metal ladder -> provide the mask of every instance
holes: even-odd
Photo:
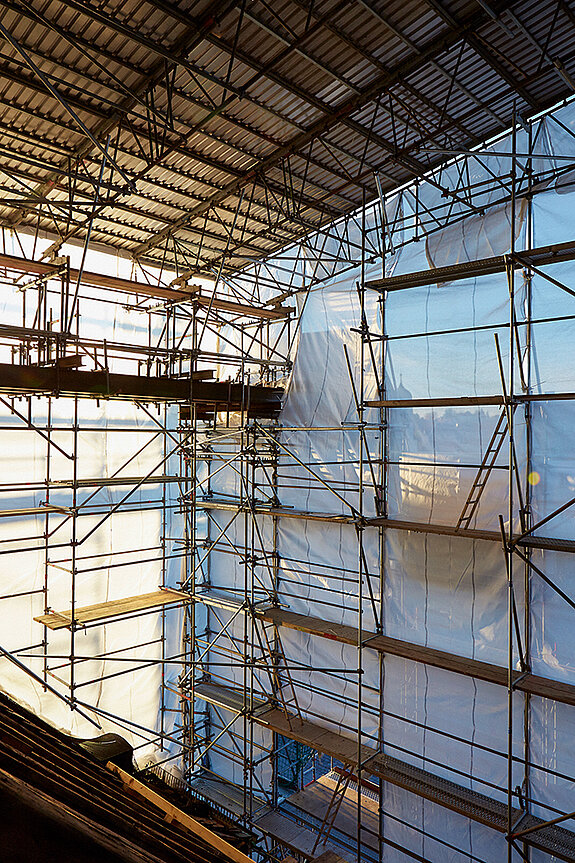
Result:
[[[478,470],[456,525],[456,530],[467,529],[479,505],[481,496],[507,434],[507,417],[505,407],[501,413]]]
[[[295,714],[299,721],[303,722],[292,677],[290,672],[277,626],[274,622],[254,615],[255,632],[266,668],[274,693],[290,727]],[[286,686],[290,692],[287,698],[283,695]],[[282,683],[281,678],[282,673],[287,679],[286,683]],[[270,638],[270,629],[273,630]],[[290,712],[288,705],[292,708]]]
[[[312,856],[320,843],[325,845],[332,829],[336,818],[353,774],[350,770],[338,772],[338,778],[330,801],[325,813],[318,835],[311,852]],[[321,841],[323,836],[323,842]]]

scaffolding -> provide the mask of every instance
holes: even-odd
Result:
[[[187,667],[186,641],[178,640],[180,615],[188,618],[193,596],[189,572],[191,553],[187,500],[190,493],[190,440],[221,411],[228,421],[256,417],[273,418],[279,410],[285,364],[277,344],[289,326],[292,309],[239,301],[217,281],[209,287],[190,284],[190,276],[165,273],[141,281],[86,270],[86,243],[79,268],[73,268],[66,254],[40,261],[6,252],[9,234],[3,230],[4,248],[0,259],[3,287],[9,297],[0,334],[2,430],[4,445],[4,480],[1,486],[3,526],[0,555],[13,576],[2,595],[4,680],[10,692],[29,704],[36,697],[49,717],[85,738],[109,727],[129,737],[141,768],[148,760],[174,762],[193,751],[185,702],[176,688],[179,670]],[[69,721],[54,704],[70,707]]]
[[[212,290],[190,284],[190,272],[156,281],[117,278],[87,271],[83,259],[75,269],[66,255],[42,262],[6,252],[0,256],[4,286],[16,288],[9,322],[0,328],[2,433],[35,439],[35,477],[1,484],[6,522],[25,525],[16,536],[1,535],[0,553],[17,573],[26,557],[41,559],[41,581],[1,596],[7,607],[33,603],[33,642],[1,646],[4,660],[94,728],[104,723],[124,730],[147,755],[155,747],[164,766],[180,765],[190,790],[258,835],[257,860],[349,860],[411,859],[433,863],[447,853],[478,863],[492,863],[482,843],[493,833],[497,859],[533,859],[534,850],[568,861],[575,859],[573,813],[540,796],[541,780],[567,784],[574,776],[535,759],[532,741],[534,699],[575,707],[575,682],[533,671],[534,584],[544,582],[566,605],[575,606],[567,588],[546,571],[545,557],[575,552],[575,539],[542,531],[574,503],[570,499],[538,517],[532,504],[538,466],[533,457],[534,409],[574,400],[572,391],[541,391],[534,353],[534,327],[575,320],[575,315],[534,313],[534,281],[574,296],[562,269],[575,259],[574,240],[535,245],[533,207],[552,182],[570,187],[573,157],[547,144],[554,127],[574,138],[557,111],[526,124],[513,117],[511,136],[470,152],[450,151],[451,161],[430,176],[381,198],[280,253],[215,282]],[[449,538],[455,560],[462,547],[478,557],[497,550],[506,592],[506,664],[471,655],[390,633],[387,601],[396,562],[390,557],[397,537],[424,544],[426,559],[445,550],[433,537]],[[405,662],[406,676],[430,669],[507,693],[505,747],[475,736],[475,726],[459,734],[388,697],[391,661]],[[410,394],[404,385],[396,345],[459,335],[491,339],[491,390]],[[339,367],[342,394],[328,424],[292,407],[279,414],[284,385],[297,402],[297,351],[311,304],[339,279],[346,302],[326,314],[326,333],[346,307],[345,333],[337,333],[337,360],[317,354],[318,369]],[[429,287],[461,284],[461,291],[496,276],[498,319],[398,329],[395,298],[413,293],[413,310]],[[476,460],[410,454],[406,419],[418,410],[431,434],[454,430],[448,412],[466,412],[489,430]],[[506,221],[493,254],[442,264],[439,252],[447,230],[502,212]],[[477,844],[457,845],[453,835],[406,816],[402,800],[421,800],[479,827]],[[141,699],[152,669],[161,695],[157,721],[141,722],[130,708],[110,710],[104,692],[122,682]],[[455,470],[461,492],[449,492],[459,507],[418,519],[401,496],[410,483],[434,494],[439,475],[452,490]],[[498,524],[484,526],[482,504],[494,485],[501,493]],[[155,588],[136,593],[127,585],[148,566],[156,579]],[[99,316],[133,333],[114,342],[99,332]],[[458,746],[476,755],[480,766],[464,769],[448,760]],[[133,533],[112,525],[132,513],[145,520]],[[410,260],[425,243],[427,257],[417,270],[397,273]],[[90,446],[105,460],[103,474],[90,475]],[[447,760],[425,750],[425,734],[440,742]],[[153,621],[139,642],[130,637],[142,620]],[[106,577],[101,598],[87,603],[85,598]]]
[[[353,861],[396,859],[437,860],[437,854],[456,853],[461,860],[489,861],[485,851],[456,845],[447,829],[442,836],[408,821],[391,801],[389,788],[397,788],[488,829],[478,836],[501,836],[496,859],[531,859],[536,849],[561,860],[575,860],[573,813],[542,799],[533,786],[533,772],[554,782],[570,781],[569,774],[536,760],[531,747],[533,698],[574,706],[575,684],[534,673],[530,656],[533,579],[541,579],[571,607],[574,600],[532,558],[574,552],[574,540],[539,530],[573,505],[572,499],[540,518],[534,518],[531,497],[536,475],[532,452],[532,412],[543,404],[572,400],[572,391],[542,391],[534,369],[532,330],[537,324],[574,319],[572,315],[538,318],[533,313],[532,280],[574,295],[560,268],[575,259],[573,240],[538,246],[533,243],[533,200],[553,182],[568,187],[573,156],[541,145],[551,128],[567,129],[558,112],[526,124],[513,117],[511,136],[473,151],[452,151],[452,161],[442,170],[315,234],[271,260],[252,265],[237,277],[242,288],[272,288],[300,296],[300,326],[311,298],[326,284],[348,277],[348,300],[354,307],[356,352],[344,341],[341,364],[347,376],[352,408],[332,426],[314,425],[312,415],[299,425],[257,420],[232,428],[223,415],[192,441],[189,460],[195,469],[189,498],[193,583],[189,630],[189,667],[182,679],[195,745],[187,765],[191,788],[262,833],[261,859],[343,859]],[[500,548],[507,595],[507,666],[387,634],[385,597],[390,570],[389,540],[396,536],[445,537],[478,555],[485,549]],[[402,658],[412,668],[432,669],[507,691],[506,747],[474,739],[474,728],[462,735],[395,709],[385,697],[387,659]],[[393,349],[400,341],[488,333],[497,383],[488,392],[414,396],[400,385],[402,369],[393,365]],[[496,275],[508,320],[398,331],[388,327],[390,301],[400,292],[415,289],[467,281],[460,291]],[[397,457],[398,416],[416,410],[431,415],[431,428],[452,410],[479,417],[489,430],[475,461],[431,457],[411,463],[405,450]],[[467,220],[503,210],[508,222],[500,253],[394,274],[401,253]],[[457,470],[463,497],[454,518],[448,513],[424,520],[404,516],[390,500],[390,482],[409,482],[401,472],[422,470],[435,481],[438,470]],[[307,525],[327,532],[337,530],[356,548],[356,566],[313,557],[289,557],[285,533]],[[433,758],[408,743],[412,734],[431,734],[448,748],[459,744],[507,769],[504,783]],[[310,767],[295,795],[279,782],[278,761],[290,748],[296,761],[306,751]],[[324,667],[313,664],[315,647],[301,657],[290,633],[342,647],[341,661]],[[485,489],[499,488],[506,475],[498,528],[481,526]],[[334,462],[321,457],[330,445],[313,442],[344,436],[355,443],[334,453]],[[326,698],[340,705],[344,717],[338,721],[313,706]],[[318,491],[328,503],[322,510],[294,503],[294,498],[318,500]],[[344,607],[354,608],[355,625],[334,622]],[[290,604],[309,599],[307,613],[290,610]],[[406,745],[399,744],[393,725],[405,728]],[[314,582],[314,595],[302,591],[306,582]],[[353,470],[354,482],[336,472]]]

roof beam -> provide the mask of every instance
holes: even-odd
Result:
[[[391,86],[402,81],[405,76],[424,66],[426,62],[442,53],[459,40],[464,33],[478,26],[485,17],[485,12],[471,14],[459,28],[450,30],[433,39],[415,56],[410,57],[400,63],[392,70],[379,76],[359,93],[327,112],[325,116],[313,123],[309,129],[296,135],[287,143],[275,149],[273,153],[261,159],[240,177],[232,182],[210,199],[194,208],[193,215],[201,215],[212,205],[221,201],[236,193],[258,175],[279,164],[285,157],[297,152],[313,141],[352,116],[358,110],[376,99]],[[156,237],[137,246],[133,251],[135,258],[143,255],[168,236],[165,229],[157,233]],[[411,165],[410,170],[417,175],[419,170],[427,170],[427,166]],[[184,226],[187,220],[183,219],[175,227]],[[393,145],[386,143],[390,153],[394,151]],[[215,40],[215,44],[226,45],[220,40]]]
[[[217,25],[220,18],[225,16],[233,4],[230,0],[215,0],[210,5],[208,14],[200,21],[189,18],[189,27],[170,51],[156,51],[164,58],[154,65],[149,73],[145,74],[133,88],[136,95],[127,97],[113,114],[101,122],[98,127],[91,132],[92,136],[97,139],[104,137],[117,127],[124,111],[133,107],[137,97],[143,94],[165,76],[165,59],[174,62],[174,53],[181,56],[179,62],[185,62],[185,58],[196,45],[200,44],[210,30]],[[116,21],[112,17],[75,0],[69,0],[69,4],[80,11],[84,10],[105,25]],[[41,197],[46,196],[55,181],[68,166],[68,159],[57,167],[36,192]],[[80,144],[75,153],[75,158],[80,158],[88,154],[92,148],[91,140]],[[147,45],[151,40],[145,40]]]

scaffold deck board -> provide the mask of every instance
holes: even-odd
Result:
[[[501,255],[472,261],[463,261],[453,265],[367,281],[366,286],[372,289],[382,291],[392,291],[437,284],[492,274],[505,273],[510,256]],[[570,242],[535,248],[517,253],[513,265],[515,269],[527,266],[531,263],[536,267],[575,259],[575,242]]]
[[[379,408],[421,408],[496,405],[504,405],[506,401],[501,395],[494,396],[468,396],[435,398],[370,400],[365,402],[365,406]],[[575,392],[568,392],[527,394],[514,395],[508,398],[506,403],[521,403],[574,400]]]
[[[112,477],[99,477],[83,478],[77,479],[75,482],[71,479],[59,480],[52,480],[47,484],[54,488],[73,488],[102,487],[130,485],[159,484],[186,481],[186,477],[173,475],[160,474],[147,477],[128,476]]]
[[[53,514],[65,515],[69,514],[70,510],[68,507],[52,505],[43,505],[45,506],[27,507],[16,509],[8,509],[0,510],[0,517],[14,518],[35,515],[44,515],[48,513]]]
[[[204,682],[195,685],[193,691],[194,696],[214,705],[229,710],[233,712],[240,713],[251,708],[251,712],[256,716],[261,712],[269,709],[269,700],[256,696],[246,700],[242,690],[222,686],[218,684]]]
[[[239,303],[217,298],[213,299],[209,296],[196,294],[193,298],[192,302],[196,303],[199,307],[209,309],[234,312],[238,315],[244,315],[248,317],[256,317],[266,320],[279,320],[286,317],[295,310],[294,307],[279,306],[278,308],[266,308],[259,306]]]
[[[249,510],[258,514],[286,518],[315,521],[321,521],[333,523],[354,523],[355,520],[353,516],[347,514],[343,514],[307,511],[283,507],[266,507],[256,505]],[[205,498],[197,501],[197,505],[199,509],[209,509],[234,512],[241,508],[238,503],[210,498]]]
[[[501,532],[474,528],[458,528],[454,526],[433,523],[415,522],[379,517],[366,518],[366,525],[402,531],[410,531],[418,533],[442,535],[479,541],[501,542]],[[516,535],[516,544],[521,547],[532,548],[570,553],[575,552],[575,541],[566,539],[531,535],[520,538]]]
[[[375,527],[382,527],[402,531],[411,531],[419,533],[445,535],[476,540],[495,541],[501,542],[501,533],[497,531],[474,529],[457,529],[455,526],[421,522],[415,522],[396,519],[391,519],[383,517],[373,517],[367,519],[368,525]]]
[[[256,305],[238,303],[222,298],[196,294],[194,288],[189,286],[168,286],[154,285],[109,275],[70,268],[69,275],[71,281],[81,280],[82,284],[106,289],[170,300],[191,301],[205,308],[234,312],[239,315],[272,320],[284,318],[294,311],[293,307],[280,306],[271,309]],[[53,264],[40,261],[34,261],[7,254],[0,254],[0,266],[5,267],[9,270],[42,276],[62,277],[62,268]]]
[[[452,653],[362,630],[362,642],[364,646],[381,652],[457,673],[503,686],[508,685],[508,672],[504,667],[474,659],[458,656]],[[327,621],[278,608],[270,608],[262,611],[261,616],[278,625],[352,645],[358,645],[358,630],[351,626]],[[514,674],[517,689],[536,696],[552,699],[564,703],[575,705],[575,685],[530,674],[524,676],[517,670]]]
[[[353,847],[357,847],[358,798],[356,787],[348,786],[345,790],[340,786],[335,804],[332,803],[337,786],[336,780],[328,774],[321,777],[287,799],[285,803],[317,819],[322,823],[332,804],[332,812],[337,806],[337,813],[333,822],[333,828],[348,837]],[[361,798],[361,815],[360,820],[362,831],[361,844],[377,853],[379,849],[379,804],[377,800],[362,793]]]
[[[175,603],[189,601],[189,594],[174,590],[167,589],[79,608],[74,609],[74,622],[80,625],[136,612]],[[52,612],[33,619],[53,630],[61,629],[72,625],[72,610],[60,612]]]
[[[406,521],[375,516],[366,518],[363,522],[365,526],[416,532],[420,533],[450,536],[478,541],[501,542],[501,535],[499,531],[471,528],[466,529],[448,525]],[[333,513],[316,512],[280,507],[264,507],[255,505],[249,512],[282,518],[286,518],[333,523],[355,524],[356,519],[353,515]],[[526,548],[534,548],[571,553],[575,552],[575,540],[538,536],[528,536],[521,539],[517,538],[517,545]],[[237,512],[241,507],[237,503],[207,498],[198,502],[198,508]]]
[[[489,395],[484,396],[465,396],[449,398],[440,398],[402,399],[370,400],[365,402],[365,406],[372,407],[405,408],[449,407],[468,406],[495,405],[504,405],[504,398],[500,395]]]
[[[507,805],[478,792],[470,790],[451,781],[382,753],[374,753],[372,749],[362,745],[360,755],[364,773],[384,780],[503,833],[507,833]],[[306,720],[300,722],[295,716],[289,720],[280,711],[273,709],[259,717],[256,721],[268,728],[353,766],[358,764],[358,747],[356,742],[334,732],[328,731]],[[512,817],[515,824],[521,817],[521,830],[537,827],[536,831],[523,837],[529,844],[570,863],[575,862],[575,833],[557,826],[541,827],[543,821],[514,808]]]
[[[193,794],[206,799],[220,808],[225,810],[229,815],[241,818],[247,807],[253,813],[254,818],[260,817],[272,811],[270,806],[252,794],[247,793],[247,806],[246,808],[245,789],[238,787],[223,779],[201,774],[201,775],[190,780],[190,788]]]
[[[493,799],[476,791],[471,790],[420,768],[407,764],[385,754],[379,753],[364,767],[366,771],[379,778],[392,783],[458,813],[503,833],[507,833],[507,804]],[[520,830],[538,829],[522,838],[531,845],[570,863],[575,860],[575,833],[557,826],[543,827],[543,821],[518,809],[513,809],[513,823],[517,824],[521,820]]]
[[[314,846],[317,839],[317,833],[307,828],[279,812],[272,812],[256,820],[255,826],[275,839],[293,851],[313,861],[317,859],[317,854],[329,851],[336,855],[335,860],[343,860],[348,863],[347,858],[341,858],[342,850],[329,841],[321,845],[314,851]],[[349,863],[353,863],[351,857]]]
[[[421,768],[408,764],[363,744],[359,746],[357,741],[332,730],[264,704],[250,715],[258,725],[332,757],[353,769],[362,764],[363,774],[384,780],[503,833],[507,833],[507,805]],[[513,826],[521,820],[521,831],[534,827],[538,829],[522,838],[528,843],[569,863],[575,862],[575,833],[558,826],[542,827],[542,820],[513,809]],[[238,713],[238,708],[231,706],[242,694],[217,684],[210,684],[212,702]]]
[[[276,708],[271,708],[267,712],[260,714],[256,721],[261,725],[293,740],[298,741],[351,766],[357,765],[358,759],[358,746],[357,742],[336,732],[313,723],[306,719],[300,719],[294,715],[288,716],[282,711]],[[362,745],[360,757],[362,762],[366,761],[376,753],[372,748]]]
[[[146,401],[206,405],[211,406],[218,405],[220,409],[241,410],[248,408],[248,393],[241,384],[218,381],[192,381],[184,377],[152,376],[133,374],[124,374],[102,370],[94,371],[25,365],[13,363],[0,363],[0,391],[9,394],[45,394],[69,397],[74,396],[112,399]],[[249,407],[254,416],[261,410],[266,416],[268,411],[275,412],[281,408],[282,388],[257,385],[249,386]]]
[[[547,537],[535,536],[529,536],[518,540],[517,545],[521,547],[571,553],[575,553],[575,541],[571,540]]]

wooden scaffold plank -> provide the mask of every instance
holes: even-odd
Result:
[[[60,612],[52,612],[33,618],[38,622],[53,630],[69,627],[73,624],[80,625],[91,623],[171,604],[191,601],[189,594],[171,589],[164,589],[155,592],[119,599],[74,609],[74,618],[71,610]]]

